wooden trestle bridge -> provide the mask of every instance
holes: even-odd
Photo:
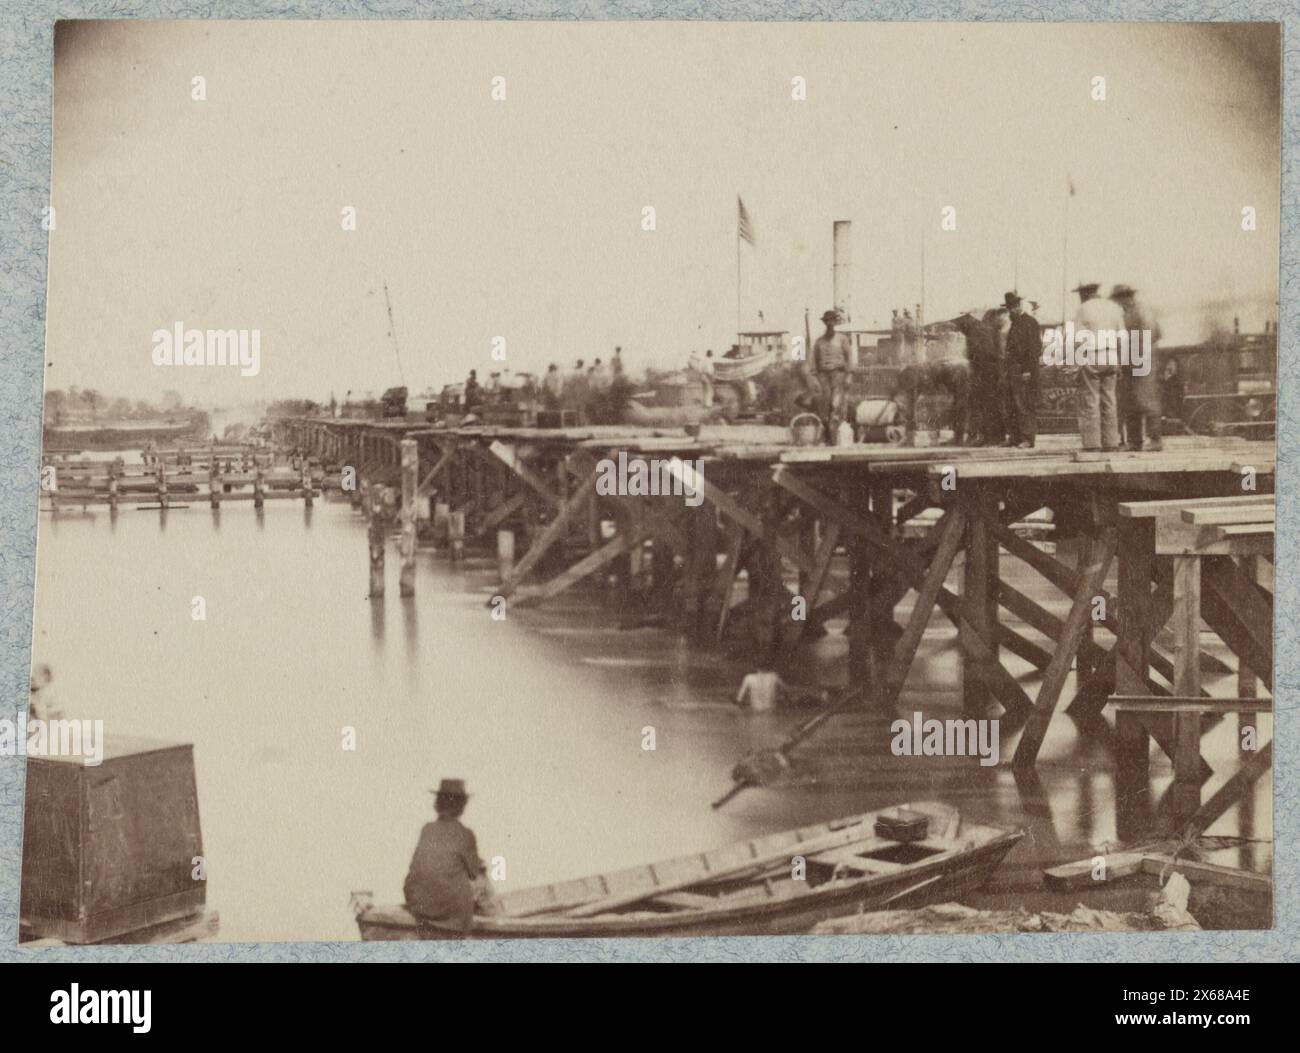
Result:
[[[783,428],[718,427],[693,437],[676,430],[615,426],[558,429],[436,428],[414,423],[309,418],[275,421],[276,444],[324,464],[327,480],[350,466],[363,493],[391,487],[384,505],[402,529],[404,563],[413,561],[422,505],[463,518],[465,543],[495,545],[498,530],[512,533],[519,559],[504,570],[499,592],[511,605],[542,604],[594,576],[629,593],[641,581],[656,616],[703,646],[715,646],[735,613],[740,579],[753,654],[786,658],[831,618],[848,619],[850,678],[862,702],[888,709],[896,703],[935,609],[955,627],[963,666],[962,695],[966,712],[1024,728],[1012,762],[1019,771],[1033,769],[1053,716],[1064,711],[1101,729],[1135,778],[1144,778],[1149,737],[1174,760],[1180,817],[1204,828],[1270,765],[1271,746],[1252,753],[1226,788],[1201,807],[1200,789],[1209,772],[1200,754],[1200,736],[1227,713],[1246,723],[1272,703],[1256,696],[1259,682],[1272,692],[1272,594],[1274,445],[1233,438],[1168,438],[1163,453],[1081,453],[1074,436],[1048,436],[1034,449],[791,446]],[[692,508],[681,497],[598,494],[598,463],[618,456],[702,463],[703,502]],[[1052,612],[1003,571],[1012,559],[1028,565],[1069,601]],[[1200,685],[1203,667],[1238,673],[1237,697],[1212,700]],[[1235,667],[1206,651],[1208,632],[1237,657]],[[1023,659],[1034,673],[1009,671],[1008,657]],[[901,624],[896,613],[909,591],[916,597]],[[1032,518],[1043,533],[1034,541],[1022,525]],[[1114,729],[1099,717],[1108,706],[1115,714]],[[807,617],[792,617],[803,598]]]

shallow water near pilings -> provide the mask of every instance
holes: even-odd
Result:
[[[667,628],[618,629],[620,613],[597,590],[570,593],[543,608],[489,617],[496,565],[476,559],[454,568],[441,555],[420,551],[414,599],[398,597],[396,546],[390,547],[386,598],[369,600],[365,523],[344,503],[284,503],[210,511],[203,503],[169,510],[41,514],[34,660],[52,666],[56,701],[67,717],[104,719],[106,732],[194,743],[211,906],[221,912],[221,940],[355,939],[348,894],[364,888],[379,901],[399,902],[406,866],[439,778],[463,777],[473,794],[466,816],[485,858],[502,856],[511,889],[641,863],[906,800],[936,799],[958,806],[970,820],[1023,827],[1027,835],[972,906],[1070,911],[1078,901],[1127,910],[1139,893],[1053,894],[1042,888],[1041,867],[1078,858],[1117,838],[1113,766],[1108,750],[1064,717],[1054,720],[1034,780],[1017,782],[1008,768],[1015,737],[1003,740],[1000,767],[981,767],[976,758],[896,758],[889,753],[891,714],[859,721],[852,740],[815,738],[807,756],[833,757],[834,780],[745,791],[719,811],[709,804],[731,786],[730,769],[749,750],[776,745],[808,712],[747,715],[729,704],[749,663],[740,655],[697,649]],[[947,623],[935,618],[897,710],[958,717],[957,664]],[[835,624],[788,675],[805,683],[842,683],[846,645]],[[1230,810],[1212,832],[1270,839],[1270,785],[1262,779],[1245,805]],[[1229,717],[1207,742],[1207,759],[1231,756],[1236,721]],[[1267,844],[1251,843],[1214,859],[1231,866],[1267,859]],[[1025,586],[1050,607],[1060,600],[1027,572]],[[1152,758],[1156,793],[1171,779],[1163,758]],[[204,621],[191,617],[198,595],[207,609]],[[355,730],[355,751],[343,748],[348,728]],[[655,750],[642,749],[652,727]]]

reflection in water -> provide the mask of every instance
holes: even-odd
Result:
[[[67,716],[105,720],[106,734],[139,734],[194,743],[211,904],[221,912],[223,939],[352,939],[349,892],[370,889],[378,901],[396,901],[418,830],[431,811],[427,789],[444,777],[465,778],[474,794],[466,817],[486,858],[504,857],[509,887],[515,888],[715,847],[737,839],[913,799],[937,798],[958,806],[974,821],[1026,826],[1028,834],[975,905],[1072,908],[1077,897],[1044,894],[1039,869],[1116,840],[1116,788],[1104,755],[1068,720],[1054,721],[1037,773],[1018,781],[1008,766],[1014,742],[1003,741],[1000,767],[981,767],[974,758],[900,758],[890,755],[889,715],[866,713],[842,762],[857,775],[834,786],[747,790],[718,812],[708,804],[730,786],[730,767],[749,750],[776,744],[806,713],[744,715],[729,704],[746,664],[690,648],[669,633],[645,629],[613,633],[618,612],[577,594],[496,621],[489,616],[495,561],[470,561],[458,568],[421,551],[414,599],[399,598],[397,545],[389,546],[387,596],[369,600],[366,525],[346,504],[324,503],[306,514],[288,501],[215,513],[127,515],[111,530],[109,513],[41,518],[34,659],[54,667]],[[951,643],[942,632],[929,634],[899,710],[958,716]],[[818,643],[801,681],[815,678],[817,661],[840,662],[845,641],[837,630]],[[1269,812],[1265,779],[1242,821],[1265,825]],[[191,600],[205,597],[207,620],[191,619]],[[1238,809],[1233,808],[1215,832],[1234,832]],[[655,728],[656,750],[641,749],[645,727]],[[356,749],[344,749],[346,728],[355,729]],[[1157,782],[1168,774],[1153,757]]]

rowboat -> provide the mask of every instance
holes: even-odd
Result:
[[[452,938],[623,937],[792,934],[809,933],[818,922],[856,912],[942,902],[982,886],[1023,835],[1023,831],[963,822],[957,810],[935,802],[899,806],[804,827],[654,864],[505,893],[495,899],[493,913],[475,916],[470,933],[460,933],[419,920],[402,906],[375,906],[370,893],[353,892],[353,906],[362,940],[419,940]]]

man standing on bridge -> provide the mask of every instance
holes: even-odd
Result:
[[[1119,448],[1119,436],[1117,402],[1117,365],[1113,357],[1113,340],[1125,327],[1124,313],[1116,302],[1098,297],[1099,283],[1083,283],[1073,291],[1079,292],[1081,303],[1075,318],[1076,341],[1081,333],[1092,342],[1093,354],[1078,366],[1078,415],[1083,450],[1113,452]]]
[[[1119,396],[1121,418],[1127,446],[1132,451],[1159,452],[1162,448],[1162,410],[1159,378],[1153,358],[1145,362],[1144,372],[1137,372],[1132,359],[1120,365]],[[1124,314],[1124,326],[1132,342],[1135,333],[1140,341],[1145,332],[1150,331],[1150,347],[1153,353],[1160,336],[1160,327],[1138,298],[1136,290],[1121,283],[1112,289],[1110,299],[1119,305]],[[1143,445],[1144,427],[1146,440]]]
[[[970,370],[970,408],[974,437],[967,440],[972,446],[997,446],[1003,443],[1000,397],[1002,366],[998,356],[994,336],[972,309],[954,320],[954,324],[965,338],[966,354]]]
[[[836,331],[835,327],[841,320],[837,310],[828,310],[821,318],[827,329],[813,344],[813,362],[819,384],[827,441],[833,444],[839,423],[844,419],[844,405],[847,385],[848,359],[847,338]]]
[[[1038,384],[1039,368],[1041,364],[1042,350],[1039,324],[1025,308],[1022,300],[1016,292],[1007,292],[1003,298],[1012,320],[1006,339],[1005,363],[1010,399],[1008,430],[1010,441],[1020,448],[1032,448],[1036,443]]]

